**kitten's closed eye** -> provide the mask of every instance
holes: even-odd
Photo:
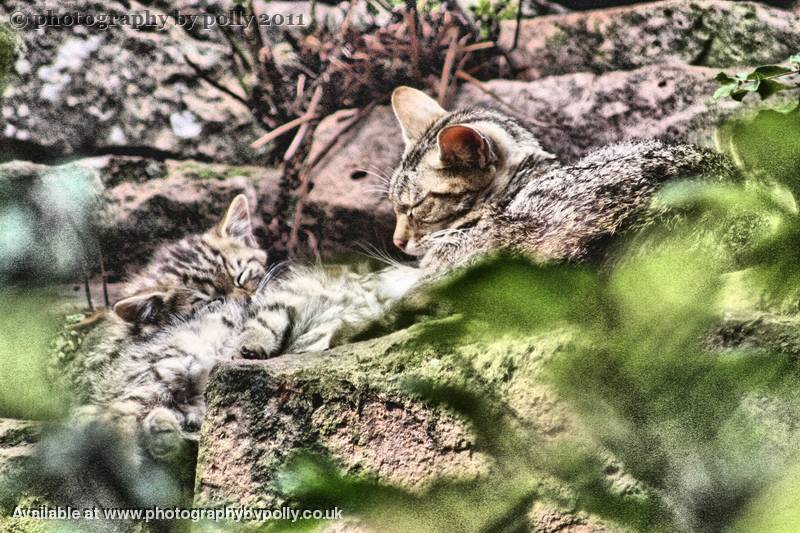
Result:
[[[238,270],[235,274],[231,276],[233,280],[233,287],[236,289],[240,289],[252,293],[256,291],[261,280],[266,273],[266,269],[263,264],[257,261],[251,261],[247,263],[245,267]]]
[[[212,310],[217,309],[222,306],[225,302],[224,298],[219,297],[208,301],[205,305],[205,309],[208,310]]]

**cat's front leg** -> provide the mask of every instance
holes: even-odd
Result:
[[[184,429],[189,432],[195,432],[199,430],[205,417],[206,411],[207,409],[204,394],[200,394],[191,399],[184,405],[180,407],[184,418],[183,423]]]
[[[237,343],[235,356],[247,359],[265,359],[284,354],[290,346],[296,321],[294,308],[277,303],[270,303],[260,306],[254,316],[245,321],[243,329]]]
[[[181,427],[180,413],[165,407],[156,407],[147,414],[141,425],[141,440],[144,447],[154,459],[163,460],[169,460],[179,455],[184,445],[184,439]]]

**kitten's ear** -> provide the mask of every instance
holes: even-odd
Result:
[[[255,240],[252,232],[252,228],[247,197],[242,193],[234,198],[227,210],[224,217],[216,227],[217,233],[224,238],[231,238],[240,240],[251,246],[255,246]]]
[[[148,291],[124,298],[115,303],[112,309],[114,313],[124,321],[131,324],[142,323],[151,323],[155,322],[165,305],[165,301],[167,297],[167,293],[162,291]]]
[[[496,158],[488,141],[477,129],[467,125],[453,125],[443,128],[438,135],[438,144],[441,160],[444,165],[463,168],[478,168],[483,169],[495,162]]]
[[[410,145],[417,141],[431,124],[447,113],[436,101],[424,93],[411,87],[401,86],[393,91],[391,99],[393,111],[401,127],[406,144]]]

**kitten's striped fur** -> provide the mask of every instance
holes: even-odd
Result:
[[[244,195],[238,195],[231,203],[218,224],[203,234],[188,236],[178,241],[161,246],[147,265],[125,282],[121,289],[122,298],[114,304],[113,311],[105,316],[102,324],[92,335],[88,342],[92,347],[79,364],[78,375],[75,379],[80,397],[84,396],[116,360],[121,350],[130,343],[143,343],[177,320],[187,319],[210,302],[220,298],[243,298],[254,292],[265,273],[267,254],[257,246],[251,230],[248,201]]]
[[[138,438],[153,457],[166,458],[178,450],[183,432],[198,430],[205,413],[204,392],[209,373],[215,364],[238,357],[271,357],[282,354],[322,350],[329,347],[332,336],[339,328],[360,323],[381,315],[392,302],[418,280],[418,269],[399,267],[368,276],[329,276],[320,268],[295,267],[261,288],[252,298],[211,303],[188,320],[180,320],[143,342],[131,339],[120,349],[118,358],[95,380],[90,402],[93,407],[83,410],[83,414],[100,417],[134,438]]]

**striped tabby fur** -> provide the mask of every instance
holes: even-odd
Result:
[[[381,315],[390,303],[417,281],[419,270],[410,268],[397,267],[377,274],[366,276],[329,276],[320,268],[294,268],[265,284],[252,298],[212,302],[189,319],[180,320],[143,342],[132,338],[122,346],[116,359],[95,381],[90,400],[92,407],[82,409],[82,414],[105,420],[132,438],[139,438],[152,457],[166,459],[179,450],[183,432],[198,429],[206,412],[204,393],[209,373],[216,363],[239,357],[267,358],[286,353],[298,353],[326,349],[337,329],[366,321]]]

